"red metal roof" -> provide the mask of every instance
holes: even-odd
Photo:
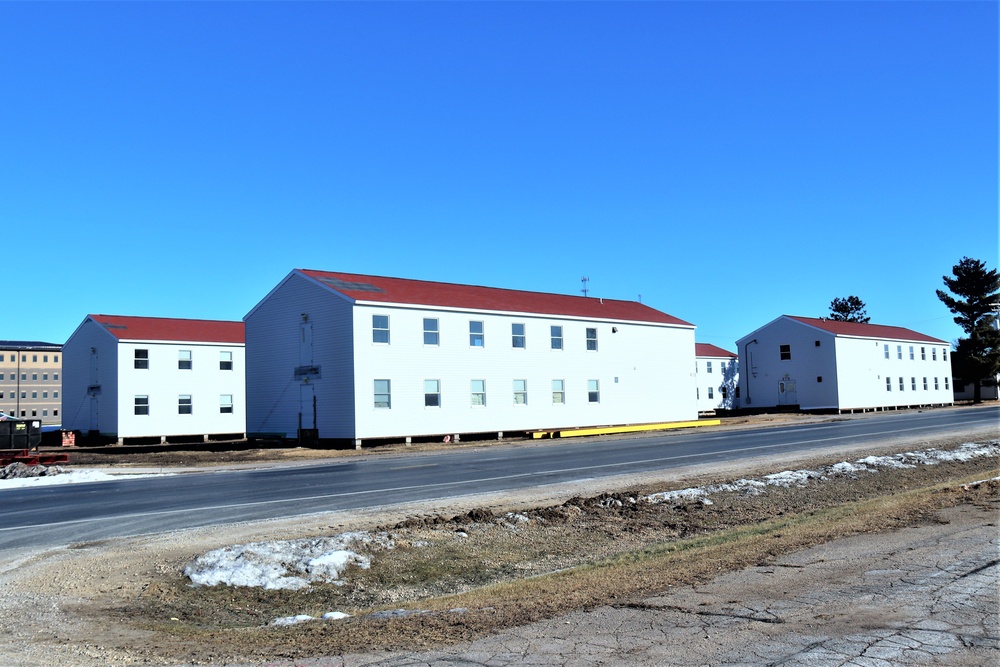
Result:
[[[565,295],[405,279],[298,269],[297,271],[356,301],[377,302],[471,309],[493,311],[559,315],[589,319],[601,319],[650,322],[688,326],[694,326],[689,323],[638,302]]]
[[[947,342],[901,327],[829,320],[820,318],[813,318],[790,316],[785,316],[799,322],[810,325],[837,335],[852,336],[878,339],[916,341],[943,344],[947,345]]]
[[[227,343],[245,343],[244,322],[142,317],[93,314],[89,318],[105,327],[112,335],[121,340],[146,340]]]
[[[712,344],[700,343],[696,343],[696,357],[723,357],[736,358],[737,354],[728,351]]]

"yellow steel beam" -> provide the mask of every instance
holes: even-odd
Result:
[[[717,419],[704,420],[635,425],[587,428],[567,429],[560,429],[549,431],[538,431],[531,433],[534,439],[558,437],[578,437],[660,430],[706,426],[717,426],[721,424],[721,420]]]

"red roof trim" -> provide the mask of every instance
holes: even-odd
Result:
[[[720,357],[737,358],[737,354],[726,350],[712,344],[700,343],[696,343],[696,357]]]
[[[388,303],[507,312],[519,312],[596,319],[649,322],[690,327],[692,324],[637,302],[505,289],[406,279],[299,269],[297,271],[356,301]]]
[[[836,335],[862,337],[866,338],[926,342],[943,344],[948,345],[945,341],[901,327],[829,320],[820,318],[812,318],[792,316],[785,316],[791,319],[815,327]]]
[[[244,344],[245,338],[243,322],[124,316],[93,314],[88,317],[101,325],[118,340],[145,340],[199,342]]]

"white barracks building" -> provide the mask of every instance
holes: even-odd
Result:
[[[500,433],[562,427],[633,424],[697,419],[694,367],[694,326],[637,302],[633,302],[310,270],[294,270],[246,315],[248,435],[343,440],[426,437],[451,437],[474,433]]]
[[[213,436],[244,437],[246,432],[244,335],[242,322],[99,315],[89,315],[77,328],[63,347],[63,429],[123,440],[130,438],[209,438]]]
[[[953,404],[948,342],[900,327],[844,322],[786,315],[780,317],[737,341],[742,407],[751,409],[784,406],[797,406],[804,410],[864,411]]]

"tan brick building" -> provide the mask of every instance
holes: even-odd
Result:
[[[0,412],[19,418],[39,418],[45,426],[61,424],[61,345],[34,341],[0,341]]]

